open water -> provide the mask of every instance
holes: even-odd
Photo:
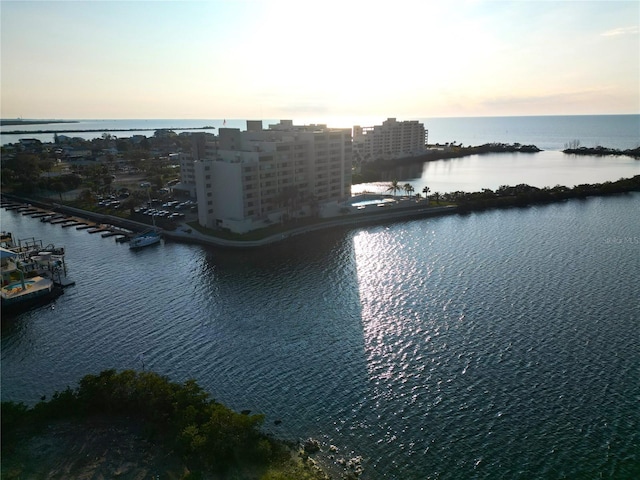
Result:
[[[265,429],[289,440],[314,436],[341,449],[338,456],[363,455],[366,479],[638,478],[640,471],[640,306],[637,286],[640,280],[640,193],[520,209],[511,209],[317,233],[257,251],[232,251],[169,243],[135,252],[112,240],[2,211],[2,227],[20,238],[34,237],[66,247],[69,273],[78,283],[50,305],[2,322],[2,399],[33,402],[102,369],[150,368],[177,381],[193,378],[217,399],[236,409],[266,413]]]
[[[599,145],[610,148],[627,149],[640,147],[640,115],[579,115],[573,116],[470,117],[454,118],[398,118],[398,120],[417,120],[423,123],[429,134],[428,140],[430,144],[453,142],[466,145],[480,145],[493,142],[508,143],[534,144],[544,150],[563,150],[570,142],[579,141],[581,146],[594,147]],[[31,132],[46,130],[79,130],[65,135],[89,139],[99,137],[106,131],[118,137],[129,137],[135,134],[152,136],[157,129],[170,128],[179,133],[185,128],[214,127],[203,130],[214,134],[222,127],[246,129],[246,121],[237,119],[139,119],[117,120],[84,120],[73,123],[59,123],[18,126],[10,125],[0,127],[0,137],[2,145],[18,142],[21,137],[36,138],[44,142],[53,142],[55,134],[11,134],[5,133],[17,130]],[[322,118],[294,119],[294,124],[325,123],[330,127],[350,128],[354,125],[368,126],[379,125],[386,119],[381,117],[368,119],[348,118]],[[264,128],[279,121],[263,119]],[[98,130],[98,132],[82,132],[82,130]],[[132,133],[126,129],[140,129]]]

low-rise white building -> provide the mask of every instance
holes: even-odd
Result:
[[[394,118],[389,118],[380,125],[369,127],[353,126],[353,142],[354,158],[358,163],[372,161],[379,159],[386,160],[397,158],[416,156],[424,153],[428,142],[428,133],[423,124],[417,121],[398,121]]]
[[[229,128],[220,128],[215,150],[203,148],[203,158],[192,160],[191,166],[183,159],[183,183],[188,182],[193,178],[198,204],[198,220],[200,225],[210,228],[223,228],[242,233],[288,218],[322,213],[323,208],[347,200],[350,196],[351,183],[352,149],[351,130],[329,128],[325,125],[294,126],[291,120],[285,120],[264,130],[261,121],[247,121],[247,131]]]

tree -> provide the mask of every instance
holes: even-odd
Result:
[[[62,193],[66,191],[65,185],[64,185],[58,178],[50,183],[50,189],[55,192],[58,193],[60,201],[61,202],[63,201],[62,194]]]
[[[440,199],[441,195],[439,192],[434,192],[433,195],[434,200],[439,204],[440,203]]]
[[[92,204],[95,200],[92,193],[90,189],[83,189],[78,196],[78,200],[84,203],[88,204]]]
[[[427,186],[425,186],[422,191],[425,195],[425,198],[429,197],[428,196],[429,191],[430,193],[430,188]]]
[[[298,201],[300,197],[300,192],[296,186],[287,186],[282,189],[277,195],[274,200],[280,206],[285,206],[287,211],[286,215],[290,218],[292,209],[296,209],[298,205]]]
[[[310,209],[311,216],[315,218],[319,216],[320,210],[320,205],[318,199],[315,195],[310,195],[307,199],[308,204]]]
[[[407,183],[405,183],[403,187],[403,189],[408,196],[410,196],[413,191],[414,193],[414,188],[411,184]]]
[[[394,196],[395,196],[398,191],[402,189],[401,188],[399,184],[397,179],[395,180],[393,180],[389,185],[386,191],[392,191]]]
[[[25,193],[31,193],[38,184],[43,167],[47,168],[49,166],[38,155],[25,153],[18,153],[14,158],[3,158],[2,165],[2,179],[3,185],[7,185],[11,184],[16,190]]]

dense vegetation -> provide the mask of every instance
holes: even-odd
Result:
[[[83,180],[76,174],[67,174],[54,176],[48,176],[54,166],[54,161],[45,155],[39,155],[24,153],[15,156],[3,159],[1,172],[3,189],[9,187],[15,191],[19,191],[23,193],[32,193],[39,190],[54,192],[62,192],[78,188]]]
[[[574,144],[570,147],[563,150],[563,153],[567,154],[600,156],[611,155],[617,156],[624,155],[632,157],[637,159],[640,158],[640,147],[636,147],[635,149],[629,149],[623,150],[607,148],[600,146],[590,148],[584,147],[580,147]]]
[[[81,420],[96,415],[124,416],[142,422],[149,439],[178,453],[191,471],[223,472],[240,465],[251,465],[265,472],[272,472],[261,478],[291,478],[274,473],[270,466],[284,465],[284,471],[290,472],[294,468],[296,478],[316,478],[310,472],[302,470],[298,472],[291,464],[289,451],[283,444],[272,439],[260,432],[259,428],[263,421],[263,416],[237,413],[210,398],[192,379],[182,384],[171,383],[167,378],[151,372],[121,371],[107,370],[97,375],[86,375],[75,389],[68,388],[62,392],[56,392],[49,401],[42,401],[30,409],[22,403],[2,402],[1,423],[3,457],[19,444],[18,439],[26,434],[33,433],[53,421],[65,419]]]
[[[109,194],[114,193],[112,186],[112,174],[126,170],[138,172],[150,181],[154,188],[161,189],[168,181],[177,178],[175,166],[170,165],[167,156],[171,153],[189,151],[191,147],[191,138],[187,135],[178,135],[171,131],[157,130],[153,137],[137,139],[131,138],[117,138],[107,133],[91,140],[85,140],[77,137],[64,139],[56,135],[54,143],[42,143],[36,139],[25,145],[15,144],[3,145],[1,149],[1,177],[3,190],[21,194],[35,194],[41,196],[48,196],[52,193],[62,193],[81,188],[95,194]],[[72,157],[73,152],[80,152],[81,157]]]
[[[514,206],[525,206],[535,204],[551,203],[571,199],[578,199],[590,196],[603,196],[635,191],[640,191],[640,174],[633,177],[612,182],[607,182],[595,184],[583,184],[572,187],[560,186],[540,188],[522,184],[514,186],[501,186],[496,190],[484,189],[479,192],[454,192],[441,195],[437,194],[431,195],[430,199],[435,200],[436,204],[441,201],[451,202],[457,204],[459,212]]]

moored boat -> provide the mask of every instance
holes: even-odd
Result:
[[[155,231],[148,231],[135,236],[130,241],[128,246],[132,249],[141,248],[152,245],[160,243],[161,237],[159,233]]]
[[[0,264],[2,311],[5,312],[8,307],[24,308],[30,304],[49,300],[62,293],[62,287],[70,286],[76,283],[67,278],[64,247],[57,247],[52,244],[42,247],[42,241],[33,239],[19,240],[16,245],[10,232],[2,232],[2,242],[0,248]]]
[[[149,230],[139,234],[131,238],[129,245],[130,249],[137,249],[149,246],[160,243],[161,237],[159,232],[157,231],[155,221],[155,217],[156,216],[152,215],[153,228]],[[149,190],[148,192],[149,200],[149,204],[151,204],[151,200]]]
[[[56,286],[52,280],[40,276],[36,276],[31,278],[22,279],[3,286],[0,290],[0,296],[2,311],[4,313],[24,311],[34,306],[48,302],[58,296],[62,293],[62,288]]]

